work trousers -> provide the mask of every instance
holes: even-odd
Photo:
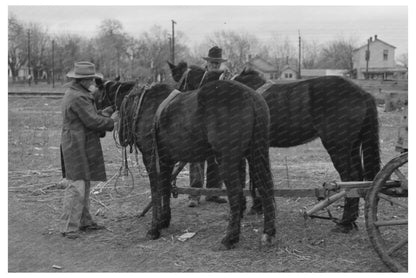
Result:
[[[90,181],[78,180],[74,181],[72,180],[68,180],[68,184],[65,190],[63,202],[63,212],[60,219],[61,221],[60,231],[63,233],[66,232],[75,231],[79,230],[80,227],[92,225],[94,223],[90,214],[89,209]]]
[[[202,188],[204,183],[205,175],[205,161],[203,162],[189,163],[190,182],[190,186],[194,188]],[[210,159],[211,163],[207,163],[207,175],[206,188],[221,188],[222,184],[222,181],[220,177],[218,164],[216,163],[214,158]],[[199,200],[200,195],[189,195],[189,198]]]

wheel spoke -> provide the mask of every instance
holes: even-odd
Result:
[[[378,193],[378,197],[382,199],[386,200],[391,203],[395,204],[399,206],[407,209],[408,208],[407,204],[405,204],[396,200],[396,199],[382,193]]]
[[[394,171],[394,172],[398,178],[399,178],[402,184],[402,187],[406,189],[408,188],[408,180],[406,176],[401,172],[399,168],[396,168]]]
[[[408,243],[408,239],[407,238],[402,240],[401,241],[392,247],[387,251],[387,254],[390,255],[394,252],[398,250]]]

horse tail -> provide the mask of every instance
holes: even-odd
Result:
[[[247,158],[249,163],[250,180],[252,180],[252,197],[255,190],[257,189],[261,197],[265,224],[264,233],[270,236],[274,236],[276,232],[274,224],[275,219],[276,207],[274,196],[274,191],[273,179],[271,171],[269,152],[269,136],[270,116],[269,109],[264,99],[256,93],[255,98],[257,98],[253,105],[254,115],[254,121],[253,130],[250,147],[250,153]]]
[[[364,180],[373,180],[376,175],[380,170],[380,166],[381,162],[380,157],[379,130],[378,114],[377,107],[375,99],[371,95],[367,95],[366,104],[366,114],[363,125],[361,129],[360,134],[362,145],[363,164],[364,176]]]

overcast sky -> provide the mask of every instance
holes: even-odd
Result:
[[[359,46],[365,44],[368,38],[377,34],[378,38],[396,46],[396,56],[408,51],[408,8],[404,6],[14,6],[9,3],[8,12],[13,14],[22,21],[42,23],[52,33],[68,32],[88,36],[94,36],[101,22],[105,19],[116,19],[122,22],[125,31],[133,36],[139,36],[142,32],[147,31],[154,25],[158,25],[170,32],[172,18],[176,21],[175,30],[184,33],[190,46],[201,41],[208,35],[220,30],[228,30],[243,31],[254,34],[263,42],[267,42],[273,37],[289,38],[293,43],[297,42],[299,29],[303,40],[314,40],[321,43],[340,38],[355,40]]]

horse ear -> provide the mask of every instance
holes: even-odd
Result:
[[[118,81],[116,82],[120,81],[120,76],[118,76],[113,80],[116,81]]]
[[[101,78],[97,78],[96,77],[95,82],[97,86],[101,86],[103,84],[103,80]]]
[[[167,62],[168,64],[170,69],[173,70],[177,67],[176,66],[168,61]]]

